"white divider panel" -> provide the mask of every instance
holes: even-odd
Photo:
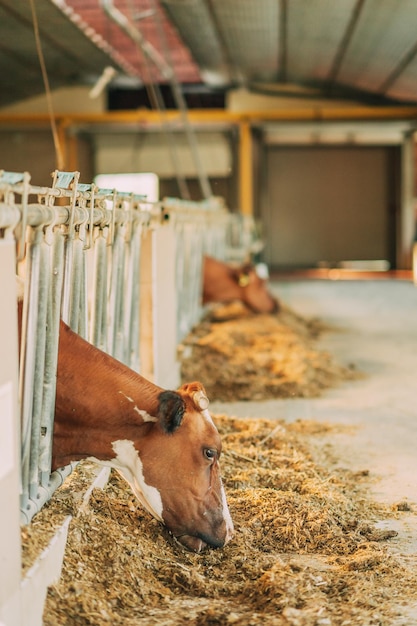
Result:
[[[1,347],[0,370],[0,499],[2,503],[0,519],[0,620],[7,626],[16,626],[21,624],[20,593],[21,563],[19,498],[20,486],[19,480],[20,464],[18,449],[19,415],[17,402],[18,396],[18,344],[16,314],[15,244],[13,236],[0,239],[0,263],[2,296],[0,306],[0,343]]]
[[[217,199],[192,204],[177,199],[152,204],[136,194],[79,184],[79,172],[55,172],[52,187],[31,186],[30,175],[0,172],[0,270],[2,290],[0,319],[0,496],[4,505],[0,518],[0,626],[40,626],[46,589],[60,574],[69,518],[21,584],[20,521],[28,524],[72,470],[71,465],[51,473],[51,461],[57,355],[60,317],[67,322],[74,331],[162,387],[173,389],[180,385],[180,375],[177,354],[178,343],[201,317],[202,267],[204,253],[223,258],[228,213]],[[16,292],[16,248],[25,276],[25,295],[23,309],[19,376]]]
[[[50,542],[37,559],[34,564],[26,574],[21,584],[20,597],[20,602],[22,617],[22,626],[42,626],[43,622],[42,616],[48,587],[59,580],[61,573],[69,526],[72,517],[68,516],[63,523]]]
[[[154,380],[156,384],[169,389],[176,389],[180,384],[179,362],[177,356],[177,336],[176,332],[177,320],[176,312],[178,307],[177,300],[177,293],[175,279],[175,266],[174,262],[176,251],[176,240],[174,227],[169,222],[151,231],[152,240],[153,290],[153,304],[152,308],[155,332],[153,344],[154,362]]]

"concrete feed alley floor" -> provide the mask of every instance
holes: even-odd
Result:
[[[345,382],[339,386],[325,391],[321,397],[310,399],[282,399],[251,402],[211,403],[210,408],[213,413],[224,413],[240,417],[264,417],[289,421],[305,419],[344,425],[354,427],[331,433],[323,437],[323,443],[329,444],[339,466],[358,471],[367,469],[370,473],[370,494],[373,499],[390,505],[407,500],[411,510],[401,515],[401,520],[381,521],[381,525],[398,530],[398,536],[390,542],[390,549],[417,567],[417,288],[411,281],[381,278],[376,280],[292,280],[272,281],[270,287],[280,300],[304,317],[317,317],[331,327],[319,340],[317,347],[330,352],[338,363],[355,365],[357,369],[365,373],[365,378]],[[410,607],[409,624],[417,624],[417,607]]]

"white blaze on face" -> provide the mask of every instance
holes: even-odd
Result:
[[[119,440],[111,443],[117,458],[102,463],[110,466],[117,470],[129,484],[133,492],[144,507],[153,517],[162,522],[163,522],[162,513],[163,509],[162,498],[157,488],[146,484],[143,473],[143,465],[138,452],[135,448],[133,442],[128,440]]]
[[[234,531],[234,527],[228,506],[225,492],[222,482],[221,485],[221,491],[222,503],[223,515],[225,520],[227,532],[226,539],[226,543],[232,538]],[[207,408],[201,411],[201,413],[206,420],[212,425],[216,428],[211,415]]]
[[[206,419],[207,422],[215,428],[216,428],[210,413],[208,409],[205,409],[201,411],[202,416]]]
[[[222,483],[221,485],[221,490],[223,510],[223,515],[225,520],[226,528],[226,543],[233,537],[234,531],[234,527],[233,523],[228,506],[225,491]]]

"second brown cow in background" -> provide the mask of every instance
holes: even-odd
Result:
[[[238,300],[244,303],[253,313],[276,313],[279,309],[279,301],[267,290],[267,276],[260,273],[255,265],[248,263],[235,267],[209,256],[205,256],[203,266],[203,304],[216,303],[226,303]]]

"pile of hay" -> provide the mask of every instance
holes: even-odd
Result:
[[[313,455],[315,436],[334,431],[335,426],[300,421],[290,425],[275,421],[214,416],[223,438],[222,473],[237,535],[223,550],[208,550],[198,555],[185,551],[159,523],[140,507],[126,484],[114,472],[105,490],[95,489],[87,507],[81,505],[82,492],[89,486],[94,469],[92,463],[82,462],[22,534],[24,570],[28,568],[68,513],[72,516],[61,580],[49,590],[44,613],[44,626],[122,626],[228,625],[251,626],[363,626],[392,625],[401,613],[401,606],[417,602],[417,574],[389,552],[389,544],[397,534],[376,522],[403,515],[401,506],[388,511],[366,498],[367,471],[355,474],[343,469],[326,470],[327,457]],[[358,376],[354,370],[336,365],[328,354],[317,350],[315,342],[323,327],[317,322],[304,320],[285,308],[277,316],[252,315],[237,306],[214,308],[209,317],[193,331],[182,346],[182,375],[185,380],[202,380],[212,400],[264,399],[270,397],[313,396],[342,380]]]
[[[202,624],[255,626],[259,625],[326,626],[391,624],[402,602],[417,600],[417,573],[409,571],[387,551],[387,541],[397,533],[375,528],[375,521],[390,514],[367,501],[361,485],[366,478],[343,471],[331,473],[313,461],[307,443],[313,436],[308,424],[287,425],[275,421],[238,419],[218,415],[215,419],[223,438],[224,448],[221,464],[231,512],[236,528],[235,538],[223,549],[206,551],[198,555],[185,551],[163,527],[142,510],[123,481],[115,473],[104,490],[94,490],[88,509],[75,516],[71,524],[61,581],[48,592],[44,615],[44,626],[96,625],[109,624],[115,626]],[[37,517],[39,528],[51,518],[78,510],[71,486],[66,483]],[[81,463],[76,472],[79,481],[90,470],[88,463]]]
[[[359,374],[352,366],[346,367],[336,363],[329,353],[316,349],[317,338],[325,328],[316,320],[306,320],[284,306],[277,315],[256,315],[249,312],[239,302],[231,305],[214,307],[208,315],[185,339],[180,347],[181,375],[183,382],[194,380],[203,381],[209,397],[213,401],[261,400],[283,397],[314,397],[320,395],[322,391],[345,380],[357,378]]]

